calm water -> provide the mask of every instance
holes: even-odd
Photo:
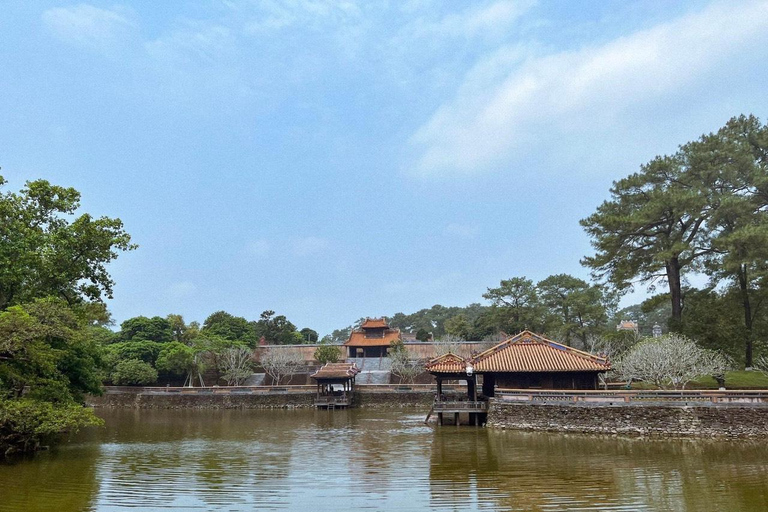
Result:
[[[468,427],[431,428],[422,424],[424,414],[412,411],[201,411],[101,410],[108,427],[82,433],[61,448],[9,465],[0,465],[0,511],[36,511],[219,510],[226,511],[281,510],[305,512],[347,510],[424,510],[447,511],[488,510],[614,510],[767,511],[768,503],[768,449],[763,442],[651,441],[495,431]]]

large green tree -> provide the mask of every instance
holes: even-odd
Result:
[[[252,347],[255,346],[258,339],[252,325],[245,318],[232,315],[224,311],[219,311],[212,314],[206,319],[200,332],[206,336],[217,336],[232,341],[237,341],[242,342]]]
[[[545,319],[548,331],[556,331],[566,344],[571,344],[574,336],[584,344],[588,335],[597,333],[604,330],[611,304],[599,285],[590,284],[585,281],[566,274],[556,274],[548,277],[537,284],[537,288],[540,302],[546,309]]]
[[[106,297],[111,298],[114,284],[106,266],[118,256],[118,252],[135,248],[120,219],[105,217],[95,218],[86,213],[76,216],[80,203],[80,193],[74,189],[56,186],[44,180],[29,181],[21,191],[0,193],[0,309],[37,298],[52,296],[64,299],[69,304],[90,300],[99,301]],[[8,183],[0,175],[0,187]]]
[[[500,281],[500,286],[496,288],[489,288],[483,297],[491,301],[494,315],[497,320],[498,328],[509,333],[514,333],[527,329],[538,330],[542,327],[542,309],[540,304],[536,287],[532,281],[523,276]]]

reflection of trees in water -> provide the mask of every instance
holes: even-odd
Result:
[[[292,454],[291,446],[296,432],[296,412],[287,415],[284,411],[186,411],[144,411],[107,419],[108,425],[112,419],[120,428],[121,444],[105,445],[101,466],[106,484],[102,489],[104,502],[116,504],[128,499],[137,507],[148,507],[168,504],[166,495],[177,496],[174,506],[189,507],[200,503],[211,506],[239,503],[274,504],[286,499]]]
[[[768,450],[753,444],[683,440],[663,441],[633,439],[599,438],[585,436],[493,431],[487,430],[474,434],[448,428],[437,432],[433,438],[430,462],[431,502],[438,504],[454,503],[456,510],[467,507],[476,500],[480,503],[491,502],[493,508],[508,510],[540,510],[580,508],[598,510],[619,506],[635,509],[670,510],[768,510],[768,484],[762,478],[768,468]]]
[[[98,492],[99,486],[96,464],[99,453],[98,445],[74,449],[70,446],[62,446],[50,452],[42,452],[26,457],[12,460],[9,465],[0,461],[0,509],[30,512],[47,512],[53,510],[57,512],[79,512],[92,509]]]

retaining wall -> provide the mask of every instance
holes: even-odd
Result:
[[[487,425],[491,427],[536,431],[576,432],[596,434],[677,437],[764,437],[768,432],[768,408],[764,405],[697,405],[693,406],[662,404],[634,404],[618,405],[527,403],[517,403],[491,399]]]

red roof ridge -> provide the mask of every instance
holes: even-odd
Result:
[[[609,364],[607,358],[598,356],[563,344],[549,339],[527,329],[506,339],[494,346],[476,355],[470,359],[470,363],[474,364],[505,348],[514,345],[532,341],[538,344],[545,345],[568,352],[575,356],[590,360],[606,366]]]

